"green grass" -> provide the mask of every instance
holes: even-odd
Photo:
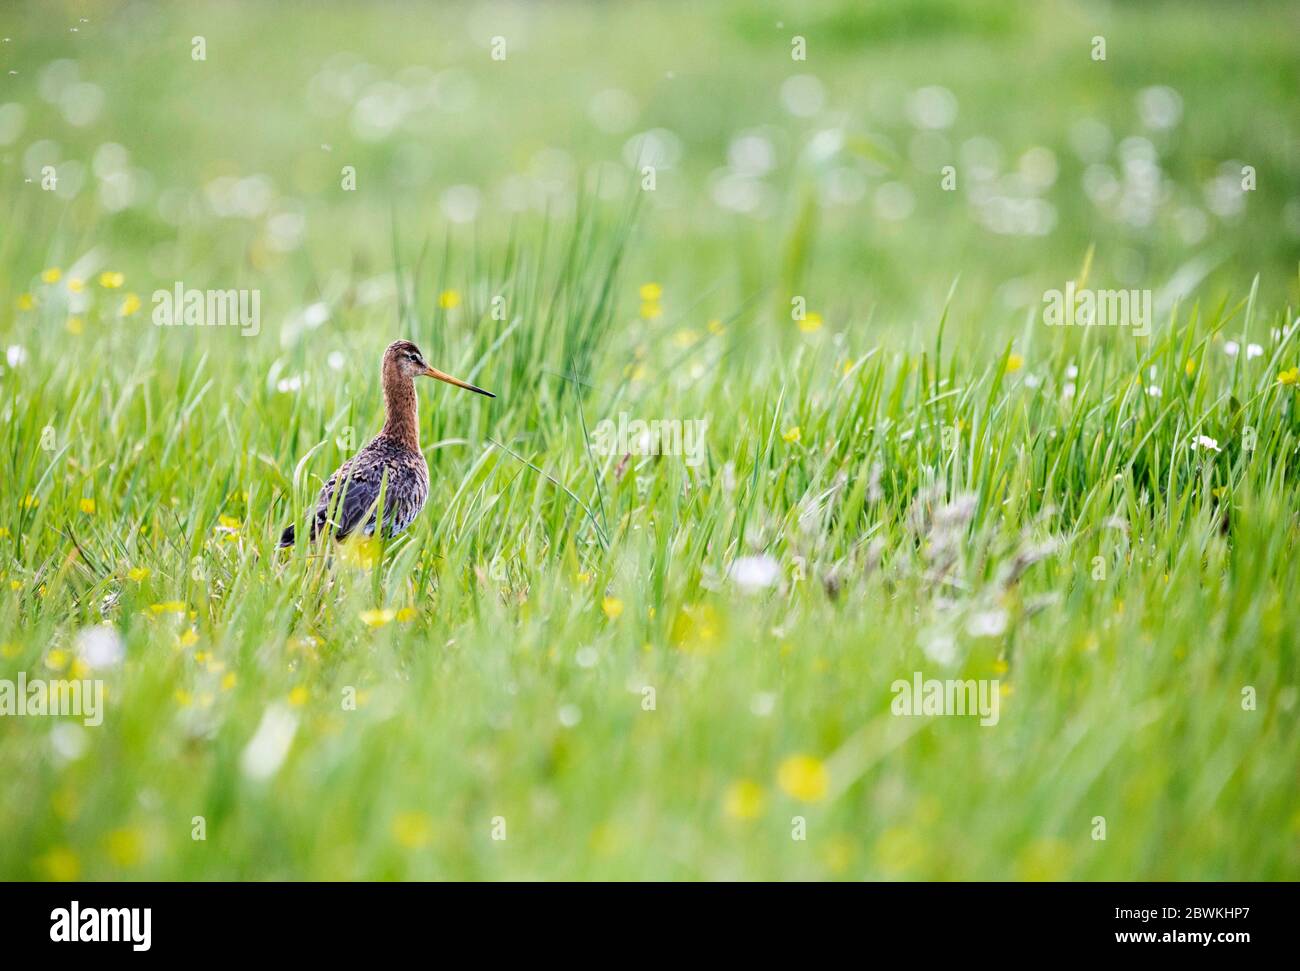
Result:
[[[0,717],[0,878],[29,879],[1296,879],[1300,874],[1300,815],[1295,806],[1300,448],[1297,317],[1294,122],[1285,121],[1297,78],[1286,5],[1247,5],[1226,25],[1211,6],[1129,10],[1056,4],[1002,10],[932,0],[903,6],[561,5],[502,32],[527,39],[499,65],[471,40],[474,10],[381,5],[362,15],[346,7],[110,8],[75,35],[47,4],[7,13],[9,87],[0,102],[24,105],[25,125],[0,157],[0,346],[20,348],[0,376],[0,679],[99,676],[107,693],[102,727],[71,718]],[[376,550],[275,550],[279,532],[311,503],[324,477],[380,427],[379,354],[398,335],[416,340],[434,365],[498,393],[493,401],[430,382],[418,390],[432,496],[412,529]],[[907,92],[943,84],[961,104],[949,147],[987,136],[1013,161],[1035,145],[1053,151],[1055,226],[1045,237],[992,234],[976,217],[964,167],[956,195],[910,155]],[[1141,227],[1110,216],[1084,193],[1068,129],[1084,115],[1134,135],[1137,93],[1157,83],[1180,91],[1182,123],[1153,135],[1167,189]],[[311,78],[344,49],[373,65],[370,83],[414,65],[463,70],[476,102],[375,142],[354,136],[345,110],[307,111]],[[1043,326],[1038,294],[1072,279],[1162,293],[1153,332]],[[262,289],[262,334],[151,326],[149,293],[174,284]],[[145,187],[125,210],[105,205],[95,174],[66,198],[24,181],[29,147],[44,139],[89,169],[104,142],[124,146]],[[592,430],[617,416],[708,421],[704,462],[595,452]],[[999,680],[999,721],[894,716],[892,683],[928,677]],[[718,209],[709,188],[736,134],[756,128],[777,148],[764,211],[746,216]],[[563,149],[578,174],[605,160],[603,189],[576,174],[534,210],[511,213],[494,192],[548,147]],[[69,57],[106,95],[95,121],[75,127],[41,98],[42,70]],[[621,151],[633,131],[675,130],[684,156],[653,193],[638,193]],[[213,177],[268,175],[271,206],[250,219],[216,215],[204,200]],[[1229,158],[1257,166],[1260,186],[1237,215],[1209,212],[1202,187]],[[590,96],[612,86],[633,95],[636,123],[612,136],[586,120]],[[785,113],[778,92],[789,73],[816,73],[829,105],[814,119]],[[124,640],[124,660],[94,672],[78,657],[84,629],[106,623]],[[448,224],[441,192],[463,182],[485,192],[472,224]],[[738,557],[770,557],[780,568],[773,587],[746,592],[731,573]],[[882,218],[873,193],[890,182],[908,186],[915,208],[904,220]],[[863,200],[827,202],[828,173],[847,166],[867,181]],[[820,162],[803,149],[843,121],[844,148]],[[273,217],[302,213],[299,242],[276,249]],[[807,332],[788,319],[794,294],[825,320]],[[791,67],[789,33],[809,36],[810,63]],[[1110,38],[1104,66],[1086,58],[1094,33]],[[1207,219],[1202,238],[1182,236],[1190,207]],[[357,165],[358,192],[339,190],[339,165]],[[189,60],[192,35],[207,35],[209,61]]]

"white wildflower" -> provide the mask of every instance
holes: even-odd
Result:
[[[125,653],[124,643],[121,636],[115,628],[106,624],[87,628],[78,633],[75,643],[75,648],[78,656],[90,669],[99,669],[115,666],[123,660]]]
[[[267,780],[278,772],[289,752],[297,727],[297,717],[282,704],[273,704],[266,711],[256,731],[242,753],[240,762],[243,775],[254,780]]]
[[[940,665],[949,666],[957,660],[957,650],[954,638],[946,632],[934,632],[924,639],[921,646],[924,654],[932,661]]]
[[[1005,631],[1007,624],[1007,615],[1005,611],[1000,609],[992,609],[972,614],[967,623],[967,632],[974,637],[995,637],[1000,635]]]
[[[775,586],[779,582],[781,575],[780,565],[773,556],[765,555],[740,557],[731,564],[728,573],[729,578],[744,591],[751,592]]]

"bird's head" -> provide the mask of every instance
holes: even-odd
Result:
[[[447,374],[428,365],[418,347],[412,342],[405,340],[397,340],[387,347],[383,361],[383,372],[387,380],[399,376],[408,380],[421,376],[430,377],[488,397],[496,397],[492,393]]]

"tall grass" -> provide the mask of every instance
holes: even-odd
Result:
[[[0,858],[6,876],[169,877],[1288,877],[1298,872],[1290,777],[1296,764],[1295,701],[1296,386],[1278,380],[1297,358],[1291,309],[1268,314],[1254,298],[1221,308],[1179,307],[1146,339],[1107,329],[1026,333],[1019,350],[952,340],[917,353],[791,335],[765,314],[706,332],[689,348],[638,341],[639,358],[609,325],[637,305],[618,269],[628,224],[608,236],[579,219],[561,247],[521,237],[454,309],[437,305],[469,258],[398,262],[407,330],[501,398],[488,402],[447,389],[421,389],[433,494],[416,526],[383,549],[276,552],[277,532],[347,452],[335,440],[351,425],[357,445],[378,427],[377,359],[386,330],[380,314],[335,306],[335,328],[286,353],[262,338],[201,349],[201,334],[91,316],[93,360],[41,344],[4,378],[5,590],[0,593],[4,677],[91,675],[78,658],[77,631],[108,622],[125,638],[126,661],[105,671],[108,715],[102,728],[77,728],[74,719],[4,719],[0,758],[10,773],[0,802],[9,830]],[[621,408],[643,417],[706,417],[707,460],[694,470],[673,456],[594,455],[589,426]],[[891,683],[915,672],[1002,682],[1000,723],[891,716]],[[272,779],[250,776],[244,754],[268,714],[293,741]],[[781,566],[774,588],[747,594],[729,571],[738,557],[761,555]],[[804,754],[827,784],[781,782],[781,763]],[[1225,333],[1260,341],[1262,356],[1224,354]],[[493,320],[489,293],[519,294],[518,312]],[[765,340],[785,349],[752,362],[731,349]],[[262,377],[301,370],[310,380],[291,392]],[[349,349],[337,378],[319,360],[334,345]],[[805,817],[808,839],[791,839],[793,817]],[[1107,840],[1093,839],[1094,817],[1106,817]]]

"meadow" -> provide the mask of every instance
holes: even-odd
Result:
[[[649,4],[11,3],[0,21],[0,712],[0,878],[11,880],[1292,880],[1300,878],[1300,599],[1300,333],[1300,65],[1294,4],[1214,4],[668,2]],[[399,336],[418,342],[430,363],[496,393],[491,400],[428,381],[417,390],[432,493],[423,514],[400,537],[279,551],[282,527],[303,520],[324,478],[383,424],[379,356]],[[256,292],[257,326],[158,326],[155,292]],[[1053,327],[1044,295],[1069,288],[1146,294],[1149,320]],[[98,682],[103,721],[5,711],[3,684]],[[993,712],[900,714],[900,693],[925,679],[972,683]]]

